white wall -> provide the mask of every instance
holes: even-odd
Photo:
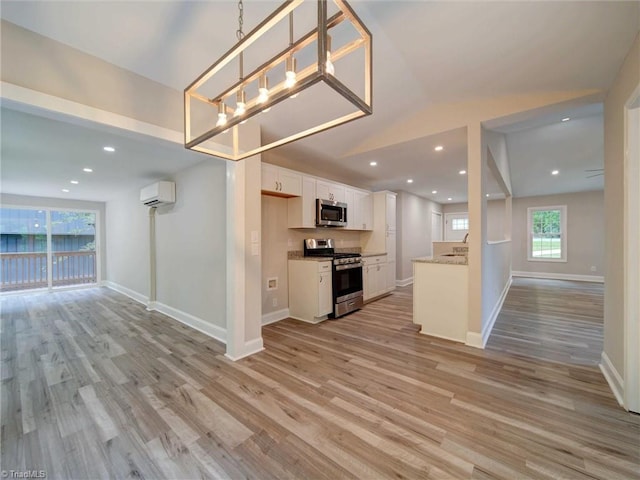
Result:
[[[176,205],[158,209],[156,223],[157,267],[157,301],[224,328],[226,324],[225,316],[226,274],[226,232],[225,228],[226,214],[226,175],[224,162],[212,159],[178,173],[173,179],[176,183]]]
[[[98,233],[97,246],[99,250],[101,277],[98,281],[106,278],[106,252],[105,203],[56,198],[36,197],[8,194],[0,194],[0,204],[4,207],[9,208],[13,206],[30,207],[36,208],[40,207],[63,210],[68,209],[94,211],[98,211]]]
[[[483,284],[482,294],[483,296],[483,342],[486,342],[488,335],[494,324],[507,292],[511,280],[512,260],[512,241],[505,240],[498,243],[489,243],[484,246],[485,254],[484,259],[486,263],[482,270],[483,274],[482,280]]]
[[[506,137],[504,134],[489,130],[484,130],[484,136],[494,164],[495,164],[495,171],[489,161],[487,166],[493,171],[489,172],[502,189],[502,193],[511,195],[512,191],[510,177],[510,168],[507,148]]]
[[[401,281],[410,279],[413,275],[413,266],[411,260],[414,258],[432,255],[431,211],[442,213],[442,205],[432,201],[401,190],[397,196],[397,253],[396,278]]]
[[[106,204],[106,230],[107,252],[106,258],[107,268],[105,279],[110,282],[126,289],[128,293],[140,301],[147,302],[149,295],[149,229],[148,208],[141,204],[139,200],[139,191],[136,190]]]
[[[176,181],[176,203],[172,206],[158,207],[156,215],[157,280],[157,302],[162,310],[169,310],[170,314],[192,322],[199,329],[216,332],[226,327],[226,186],[225,162],[212,159],[182,171],[169,180]],[[108,235],[107,280],[148,298],[149,292],[149,229],[148,208],[139,203],[139,192],[135,191],[116,200],[108,202],[106,209]]]
[[[624,231],[625,227],[624,208],[624,183],[625,175],[629,174],[624,157],[624,106],[640,81],[640,33],[636,38],[604,102],[605,154],[605,217],[604,228],[606,232],[605,246],[606,250],[604,336],[604,351],[618,374],[624,378],[624,351],[625,347],[624,330],[624,306],[626,302],[626,296],[635,293],[625,291],[624,272]]]
[[[512,223],[513,227],[512,237],[513,243],[513,270],[519,272],[527,272],[572,275],[602,276],[604,268],[604,240],[605,234],[604,191],[592,191],[554,195],[517,198],[513,199]],[[567,205],[567,262],[551,262],[529,261],[527,253],[528,245],[527,207]],[[595,266],[595,270],[590,269]]]

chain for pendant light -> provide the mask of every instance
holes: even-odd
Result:
[[[239,42],[244,38],[243,25],[243,17],[244,11],[243,4],[243,0],[239,0],[238,5],[239,16],[238,17],[238,29],[236,32],[236,36]],[[239,57],[239,77],[242,81],[244,77],[243,68],[243,52],[240,52]]]
[[[244,14],[243,6],[243,0],[239,0],[238,5],[239,14],[238,21],[238,29],[236,32],[237,39],[241,41],[244,36],[243,27],[243,12]]]

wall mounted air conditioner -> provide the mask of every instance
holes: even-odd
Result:
[[[161,181],[142,188],[140,194],[140,199],[143,204],[150,207],[160,206],[175,203],[175,183],[168,181]]]

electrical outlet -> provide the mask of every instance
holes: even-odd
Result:
[[[591,266],[590,270],[592,271],[590,272],[596,272],[597,270],[596,266]]]
[[[273,297],[272,302],[273,307],[277,307],[278,305],[278,299]]]

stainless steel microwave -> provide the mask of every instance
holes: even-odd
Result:
[[[333,227],[343,227],[347,226],[347,204],[342,202],[330,201],[332,200],[316,199],[316,226]]]

